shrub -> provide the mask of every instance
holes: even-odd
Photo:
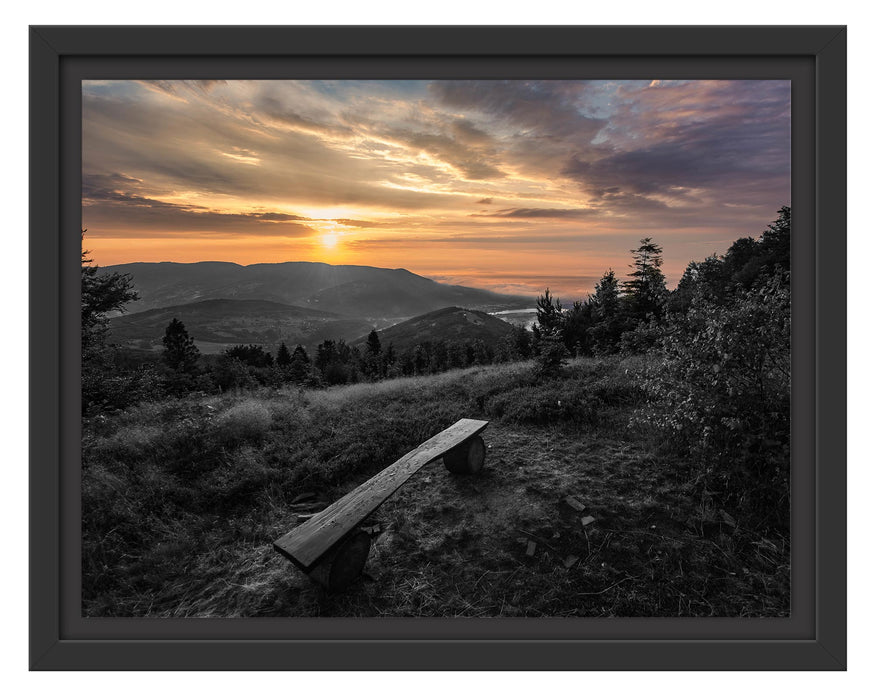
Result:
[[[568,381],[554,381],[534,386],[518,387],[490,397],[485,401],[485,410],[490,417],[500,419],[505,422],[511,422],[538,425],[550,425],[569,422],[582,423],[591,423],[596,419],[597,407],[596,397],[586,391],[584,384]]]
[[[643,354],[657,347],[662,341],[664,333],[664,328],[653,318],[647,321],[641,321],[635,328],[622,332],[620,339],[620,349],[623,353],[630,354]]]
[[[663,343],[662,361],[642,376],[653,404],[636,418],[664,431],[669,445],[696,458],[703,469],[698,478],[708,492],[753,521],[753,526],[787,528],[789,506],[790,297],[787,274],[779,271],[762,285],[740,295],[727,307],[697,295],[683,323],[676,325]]]
[[[146,365],[132,369],[121,369],[114,366],[108,352],[104,362],[93,361],[83,366],[81,391],[83,415],[92,415],[106,411],[123,410],[142,402],[153,401],[163,398],[162,378],[155,368]]]
[[[217,429],[221,434],[223,440],[227,442],[234,442],[240,440],[257,440],[263,437],[271,426],[272,416],[269,410],[260,402],[253,400],[246,400],[231,407],[220,413],[217,417],[215,423]]]
[[[226,391],[234,389],[251,389],[257,387],[257,381],[252,370],[241,360],[224,355],[212,366],[211,373],[213,383],[222,391]]]

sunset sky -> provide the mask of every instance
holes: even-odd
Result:
[[[632,249],[647,235],[663,247],[667,280],[674,287],[688,261],[723,252],[737,236],[758,235],[790,198],[790,90],[789,81],[642,81],[88,81],[83,83],[83,227],[88,229],[85,244],[98,266],[127,262],[224,260],[243,264],[300,260],[404,268],[436,280],[533,295],[549,286],[555,295],[580,299],[609,266],[624,278]]]

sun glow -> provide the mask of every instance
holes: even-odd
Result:
[[[336,247],[338,240],[338,235],[335,233],[327,233],[323,235],[322,234],[321,239],[322,243],[325,247],[330,249]]]

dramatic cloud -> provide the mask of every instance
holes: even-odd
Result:
[[[83,85],[83,226],[89,229],[87,244],[100,264],[153,259],[227,259],[244,263],[298,258],[405,268],[431,276],[478,280],[508,290],[554,280],[568,296],[585,294],[608,266],[625,274],[630,250],[646,234],[664,246],[668,278],[675,283],[687,261],[725,250],[735,237],[759,234],[781,205],[790,203],[790,87],[788,81],[157,81],[86,81]]]

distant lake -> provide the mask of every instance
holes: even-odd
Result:
[[[537,321],[537,316],[535,308],[528,308],[491,312],[491,315],[499,317],[503,320],[514,325],[530,326]]]

